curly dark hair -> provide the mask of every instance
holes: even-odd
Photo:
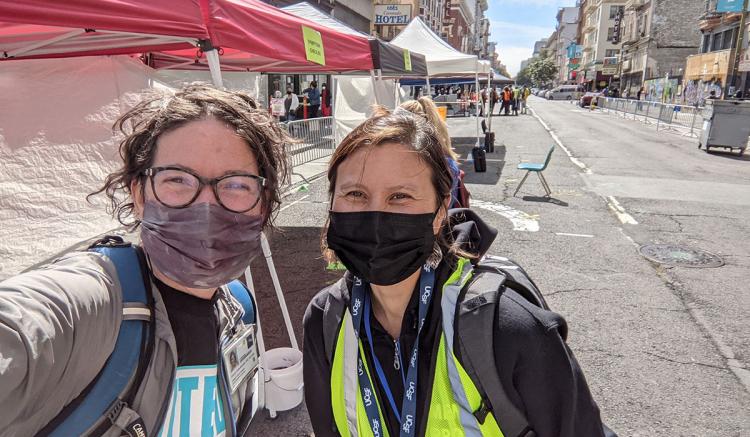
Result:
[[[189,122],[212,117],[234,129],[237,135],[244,139],[258,161],[259,173],[267,182],[261,202],[265,226],[273,227],[273,221],[281,202],[281,188],[288,180],[288,165],[284,145],[292,139],[253,98],[239,92],[219,90],[207,84],[194,83],[176,91],[151,91],[146,93],[141,101],[116,121],[112,129],[125,135],[118,149],[124,165],[118,170],[107,177],[102,188],[89,195],[87,199],[104,192],[110,202],[109,212],[123,225],[135,230],[141,222],[133,216],[134,205],[130,186],[133,181],[142,180],[144,171],[151,167],[155,156],[159,137]]]

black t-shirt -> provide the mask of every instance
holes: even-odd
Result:
[[[176,341],[178,360],[177,367],[217,364],[219,351],[218,338],[219,328],[215,310],[215,305],[218,298],[217,292],[212,299],[202,299],[177,290],[156,279],[156,284],[161,294]]]

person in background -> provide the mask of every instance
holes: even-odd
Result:
[[[502,105],[501,110],[505,116],[509,115],[511,105],[512,97],[512,92],[508,86],[503,88],[501,99],[502,97]]]
[[[490,116],[493,116],[494,108],[500,100],[500,97],[497,90],[496,86],[492,86],[490,94],[490,103],[489,112]],[[498,111],[501,112],[501,110]]]
[[[291,87],[287,87],[286,92],[286,96],[284,100],[284,105],[286,117],[286,122],[293,121],[296,119],[297,110],[299,106],[299,100],[296,94],[294,94]]]
[[[525,114],[527,113],[527,109],[528,97],[530,96],[531,92],[530,87],[529,89],[528,85],[524,85],[524,86],[521,92],[521,105],[522,113]]]
[[[446,161],[451,171],[452,179],[450,208],[459,207],[459,203],[460,195],[459,190],[460,174],[461,172],[458,163],[458,154],[453,150],[450,136],[447,124],[438,113],[437,107],[431,99],[425,98],[419,98],[421,99],[404,102],[399,106],[413,113],[425,117],[435,129],[436,134],[443,149]]]
[[[517,116],[518,114],[520,102],[520,95],[521,91],[519,87],[517,86],[513,86],[512,93],[512,105],[513,115]]]
[[[317,81],[312,81],[309,87],[303,91],[303,94],[306,94],[308,101],[308,109],[307,118],[316,118],[318,115],[318,110],[320,106],[321,100],[321,96],[320,91],[317,87]]]
[[[481,91],[479,96],[481,100],[480,113],[480,117],[484,117],[485,115],[485,107],[487,104],[488,91],[486,87],[482,87]],[[476,100],[476,98],[472,96],[472,100]],[[480,104],[479,100],[476,104]]]
[[[326,82],[321,85],[322,90],[321,91],[321,111],[323,116],[326,117],[331,115],[331,92],[328,88]]]

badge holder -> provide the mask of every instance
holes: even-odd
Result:
[[[273,419],[277,417],[277,411],[284,411],[294,408],[303,402],[303,393],[302,354],[299,348],[272,257],[271,249],[265,234],[261,234],[261,247],[269,270],[291,344],[291,348],[277,348],[266,351],[262,331],[259,304],[253,284],[251,271],[249,267],[245,270],[245,279],[258,307],[256,311],[257,340],[260,364],[258,368],[258,409],[264,408],[269,411],[269,417]]]

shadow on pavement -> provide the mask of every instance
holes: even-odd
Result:
[[[750,154],[744,153],[740,155],[736,152],[731,152],[727,150],[719,150],[713,149],[705,153],[718,157],[730,159],[735,160],[746,161],[750,161]]]
[[[321,227],[282,227],[278,232],[268,235],[273,259],[298,343],[302,347],[302,323],[305,309],[310,301],[318,291],[335,282],[343,275],[343,271],[332,271],[326,270],[327,263],[322,259],[320,247]],[[288,346],[289,342],[280,308],[278,304],[272,281],[264,257],[258,256],[251,265],[266,349]]]
[[[553,197],[539,196],[525,196],[521,199],[525,201],[544,203],[548,203],[563,207],[567,207],[570,205],[566,202]]]
[[[476,137],[452,137],[453,148],[460,157],[459,166],[465,173],[464,182],[468,184],[497,185],[505,166],[506,146],[502,144],[496,139],[494,153],[486,153],[487,167],[487,171],[480,173],[476,172],[473,165],[473,160],[469,162],[469,156],[476,143]]]

